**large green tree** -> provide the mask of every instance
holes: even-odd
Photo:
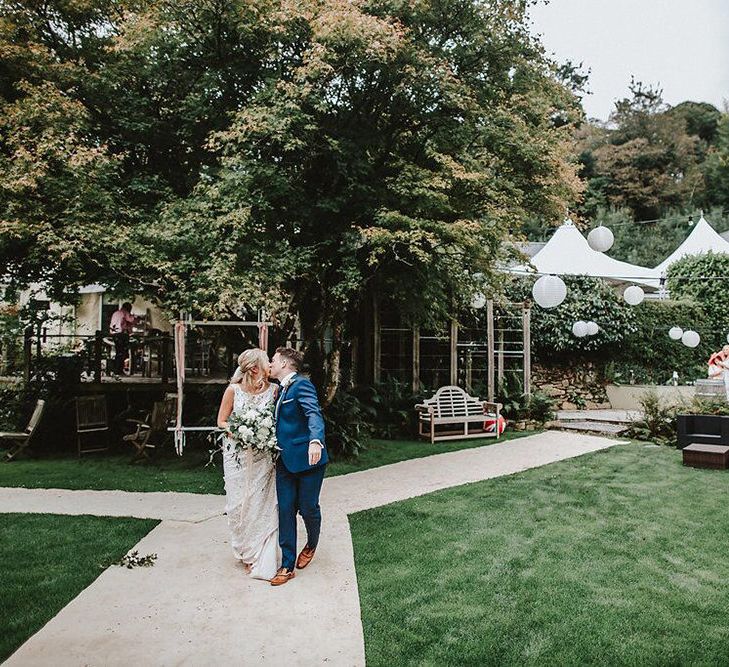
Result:
[[[729,210],[729,113],[723,113],[719,119],[717,125],[714,144],[710,148],[705,161],[702,165],[708,190],[712,193],[712,201],[717,204]]]
[[[454,316],[476,288],[494,289],[501,242],[525,215],[559,216],[581,189],[569,156],[572,127],[580,113],[574,97],[527,28],[526,4],[501,0],[365,0],[359,1],[218,0],[205,2],[66,1],[52,4],[28,0],[0,3],[0,70],[9,75],[2,88],[0,135],[0,259],[12,281],[46,280],[59,296],[80,283],[101,281],[142,291],[167,307],[220,318],[265,306],[286,332],[298,313],[313,350],[326,335],[334,341],[327,361],[327,400],[335,394],[342,339],[371,295],[387,296],[411,320],[433,322]],[[482,274],[480,286],[469,275]]]
[[[672,206],[694,205],[703,193],[703,180],[699,166],[702,141],[696,134],[689,134],[684,115],[670,112],[663,102],[661,91],[634,81],[630,85],[631,96],[617,102],[610,120],[616,126],[604,136],[608,140],[594,150],[595,176],[601,179],[601,187],[611,205],[629,207],[639,219],[657,218]]]

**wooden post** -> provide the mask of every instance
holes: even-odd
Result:
[[[32,356],[32,327],[27,327],[24,331],[24,345],[23,349],[24,367],[24,379],[25,385],[29,383],[31,374]]]
[[[494,360],[494,309],[492,300],[487,300],[487,357],[488,363],[487,369],[488,401],[494,401],[495,393]]]
[[[171,358],[170,353],[171,341],[169,332],[162,332],[161,349],[161,358],[160,362],[161,368],[161,379],[163,383],[168,383],[170,375],[170,360]]]
[[[473,362],[473,353],[470,348],[466,350],[465,367],[465,388],[467,392],[471,393],[473,386],[472,380]]]
[[[93,363],[94,381],[101,384],[101,358],[103,346],[103,335],[102,331],[98,330],[95,332],[94,347],[94,356]]]
[[[499,334],[499,340],[497,358],[497,375],[498,385],[500,388],[503,384],[504,378],[504,332],[502,329]]]
[[[455,319],[451,320],[450,333],[450,385],[457,385],[457,376],[458,362],[457,353],[458,331],[458,324]]]
[[[375,296],[373,299],[373,380],[374,384],[379,384],[381,380],[381,342],[380,319],[379,304],[377,299]]]
[[[373,360],[373,324],[372,301],[368,298],[363,299],[363,323],[362,350],[360,370],[361,374],[360,379],[366,384],[374,383],[372,371],[374,367]]]
[[[420,390],[420,328],[416,326],[412,328],[412,389],[414,394],[417,394]]]
[[[529,302],[525,302],[523,309],[523,372],[524,376],[523,380],[524,392],[527,396],[531,396],[531,348],[530,317],[531,311]]]

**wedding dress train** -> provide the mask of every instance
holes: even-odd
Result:
[[[278,512],[274,463],[269,452],[254,452],[249,449],[237,452],[223,448],[223,466],[226,497],[226,509],[231,536],[231,544],[234,556],[250,567],[250,577],[268,580],[275,575],[281,561],[281,554],[278,538]],[[273,385],[261,394],[248,394],[238,384],[234,384],[234,412],[240,412],[253,405],[258,408],[265,403],[273,400]]]

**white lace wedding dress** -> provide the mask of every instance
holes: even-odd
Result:
[[[231,536],[231,545],[235,557],[251,567],[250,577],[268,580],[274,576],[281,562],[281,555],[278,539],[278,513],[274,463],[269,452],[253,452],[249,449],[237,453],[233,450],[229,451],[223,447],[223,466],[226,497],[226,509]],[[256,395],[245,392],[239,384],[234,384],[234,412],[243,411],[252,404],[258,407],[273,399],[274,385],[270,386],[265,392]]]

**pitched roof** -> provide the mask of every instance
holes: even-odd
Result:
[[[729,254],[729,241],[716,232],[713,228],[702,215],[699,221],[689,235],[677,249],[655,268],[655,270],[659,276],[668,269],[670,265],[688,255],[694,255],[705,254],[709,252],[718,253],[725,253]]]
[[[555,232],[542,249],[531,258],[530,265],[540,273],[564,275],[583,275],[648,286],[658,288],[658,282],[655,270],[621,261],[592,249],[583,235],[570,219],[567,219]],[[528,272],[528,265],[513,269],[514,272]]]

